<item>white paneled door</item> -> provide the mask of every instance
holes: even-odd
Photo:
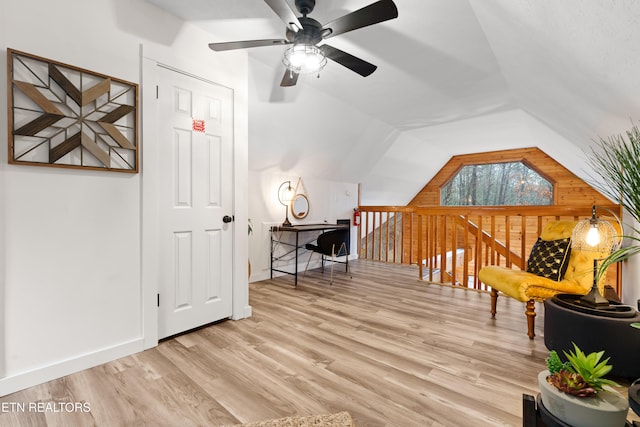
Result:
[[[160,174],[159,200],[160,233],[159,316],[158,333],[160,339],[232,316],[233,192],[233,93],[230,89],[159,66],[158,105],[158,134]]]

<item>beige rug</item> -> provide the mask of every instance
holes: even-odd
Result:
[[[340,413],[326,415],[304,416],[296,416],[272,420],[235,425],[235,427],[355,427],[352,418],[348,412],[338,412]]]

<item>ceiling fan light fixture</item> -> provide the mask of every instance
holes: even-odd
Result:
[[[318,73],[325,67],[327,60],[323,52],[319,48],[314,45],[306,44],[297,44],[287,49],[284,54],[283,63],[290,70],[297,73]]]
[[[288,26],[294,33],[296,33],[302,29],[302,28],[298,26],[299,25],[293,22],[290,22]]]

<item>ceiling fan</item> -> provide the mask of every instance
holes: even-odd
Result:
[[[377,66],[327,44],[316,45],[324,40],[331,37],[398,17],[397,8],[393,0],[380,0],[376,2],[334,20],[324,25],[306,15],[312,12],[315,6],[315,0],[295,0],[295,6],[302,16],[298,18],[286,0],[263,0],[281,19],[286,25],[286,39],[268,39],[213,43],[208,46],[215,51],[222,51],[256,47],[280,45],[294,45],[285,51],[283,62],[287,68],[282,79],[280,86],[294,86],[297,82],[300,73],[318,73],[326,64],[328,58],[365,77],[374,72]]]

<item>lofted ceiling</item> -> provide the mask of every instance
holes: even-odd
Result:
[[[315,75],[301,75],[302,81],[353,106],[363,112],[379,119],[398,129],[408,129],[441,123],[499,110],[513,108],[514,102],[491,47],[469,2],[465,0],[395,0],[399,11],[399,18],[336,36],[326,42],[334,46],[375,64],[379,67],[371,76],[364,78],[330,60],[318,79]],[[148,0],[164,9],[207,30],[215,42],[284,37],[285,25],[263,0],[244,0],[240,2],[227,0]],[[247,49],[249,56],[273,68],[273,75],[264,76],[275,84],[271,101],[294,97],[304,87],[282,88],[276,87],[285,69],[281,62],[285,46],[272,46]],[[310,17],[325,23],[370,4],[374,0],[317,0],[315,8]]]
[[[545,131],[523,136],[517,144],[537,145],[546,150],[540,136],[565,159],[557,159],[565,164],[575,162],[575,151],[587,149],[593,139],[625,131],[640,115],[640,1],[634,0],[396,0],[399,18],[330,38],[330,44],[379,66],[371,76],[364,78],[330,60],[319,77],[302,75],[297,86],[281,89],[278,85],[285,69],[281,62],[285,46],[275,46],[247,49],[255,100],[249,112],[256,139],[290,139],[279,147],[263,147],[250,138],[250,169],[267,170],[279,162],[269,156],[275,151],[288,151],[295,159],[280,159],[279,170],[287,170],[286,163],[299,161],[295,169],[311,173],[314,167],[334,165],[337,157],[324,159],[322,154],[305,164],[300,161],[297,122],[319,135],[316,148],[328,142],[353,145],[352,168],[333,168],[331,172],[346,180],[389,181],[390,177],[371,174],[371,168],[384,163],[382,168],[408,175],[418,189],[430,178],[419,161],[398,156],[399,147],[409,147],[427,157],[440,155],[442,165],[452,155],[482,150],[469,141],[474,132],[467,129],[457,138],[459,123],[476,123],[490,116],[499,118],[487,126],[521,117],[525,124],[512,132],[517,135],[532,122]],[[217,42],[284,37],[284,25],[263,0],[146,0],[209,32],[211,42]],[[311,17],[325,23],[369,4],[374,0],[318,0]],[[273,121],[295,123],[290,135]],[[333,104],[321,101],[326,98],[336,100]],[[356,111],[345,118],[344,111]]]

